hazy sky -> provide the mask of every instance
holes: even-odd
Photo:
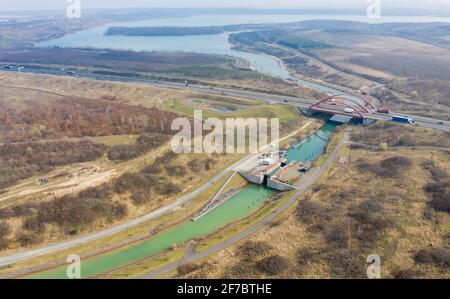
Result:
[[[269,8],[283,8],[287,7],[310,8],[315,8],[319,7],[326,8],[337,8],[362,7],[367,6],[366,0],[80,0],[83,8],[111,8],[160,7],[238,7]],[[56,10],[65,9],[67,0],[0,0],[0,11],[5,10]],[[450,6],[450,0],[381,0],[382,5],[400,7],[412,9],[420,8],[435,9],[443,8],[448,9]]]

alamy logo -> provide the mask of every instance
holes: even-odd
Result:
[[[177,118],[172,123],[171,129],[174,131],[179,131],[173,138],[171,144],[172,151],[178,154],[185,153],[206,153],[211,154],[215,153],[219,154],[226,153],[230,154],[237,153],[256,153],[260,150],[269,145],[269,130],[270,132],[270,142],[273,150],[278,150],[279,130],[279,118],[270,119],[264,118],[228,118],[224,121],[217,118],[209,118],[203,121],[202,110],[195,110],[193,122],[187,118]]]
[[[66,262],[71,264],[67,267],[66,274],[67,278],[72,279],[80,279],[81,277],[81,260],[80,256],[75,254],[72,254],[67,257]]]
[[[66,13],[68,18],[71,19],[77,19],[81,18],[81,0],[67,0],[68,7],[67,8]]]
[[[367,269],[367,277],[370,279],[380,279],[381,277],[381,258],[379,255],[375,254],[372,254],[368,256],[366,261],[370,264],[369,265]]]
[[[366,0],[369,5],[367,9],[367,14],[368,18],[373,19],[377,19],[381,18],[381,0]]]

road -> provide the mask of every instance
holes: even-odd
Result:
[[[167,81],[160,81],[148,79],[134,78],[119,76],[94,74],[89,72],[77,72],[78,77],[91,79],[144,84],[156,87],[177,89],[180,90],[187,90],[209,94],[222,95],[260,100],[270,103],[280,103],[295,106],[299,108],[307,109],[313,104],[318,100],[312,99],[299,98],[291,96],[279,95],[253,91],[224,88],[217,88],[210,86],[191,84],[187,85],[182,83]],[[400,114],[409,117],[415,120],[415,125],[417,126],[436,129],[448,132],[450,132],[450,122],[442,120],[412,115]],[[28,72],[29,73],[59,76],[68,76],[66,72],[55,69],[23,69],[22,73]],[[394,112],[389,114],[375,113],[362,113],[365,118],[375,120],[392,121],[392,115],[399,115]],[[324,108],[336,109],[335,106],[328,105]]]
[[[127,229],[146,222],[168,213],[192,200],[205,191],[213,185],[230,171],[235,171],[239,169],[241,165],[245,165],[259,155],[258,153],[252,153],[232,165],[218,174],[206,183],[190,193],[180,197],[175,201],[163,207],[143,216],[134,219],[130,221],[101,231],[70,240],[31,250],[19,252],[11,255],[0,257],[0,267],[3,266],[12,264],[32,258],[52,253],[106,237],[123,231]],[[279,142],[283,141],[293,136],[311,124],[311,120],[302,127],[294,132],[279,139]],[[270,143],[260,150],[263,151],[270,147]]]
[[[141,276],[140,279],[147,279],[156,278],[164,274],[175,270],[180,266],[191,263],[195,261],[206,257],[217,252],[221,251],[254,234],[274,220],[279,215],[285,211],[295,203],[296,203],[301,196],[327,171],[345,144],[349,142],[349,136],[348,132],[345,132],[344,137],[339,143],[320,168],[316,168],[311,175],[304,179],[304,183],[298,191],[287,201],[262,220],[254,225],[226,240],[225,241],[208,248],[198,253],[192,253],[175,262],[160,268],[156,270]]]

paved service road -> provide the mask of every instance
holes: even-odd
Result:
[[[345,144],[349,142],[349,136],[348,132],[345,132],[344,137],[325,161],[320,168],[316,169],[312,175],[307,177],[304,182],[305,182],[299,190],[287,201],[275,210],[268,216],[261,221],[247,229],[222,242],[204,250],[198,253],[192,253],[178,261],[139,277],[143,279],[154,278],[171,271],[176,270],[179,266],[187,264],[208,256],[219,251],[223,250],[232,245],[250,236],[271,222],[275,218],[294,204],[324,173],[331,165]]]

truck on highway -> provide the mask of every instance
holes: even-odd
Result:
[[[414,121],[411,117],[403,116],[398,116],[396,115],[392,117],[392,120],[396,122],[406,123],[410,124],[414,123]]]
[[[377,109],[377,112],[380,113],[386,114],[390,114],[390,112],[389,108],[384,107],[382,108]]]
[[[10,65],[6,65],[5,64],[4,69],[12,70],[14,68]]]
[[[344,112],[351,114],[354,114],[355,112],[355,110],[351,108],[344,108]]]

